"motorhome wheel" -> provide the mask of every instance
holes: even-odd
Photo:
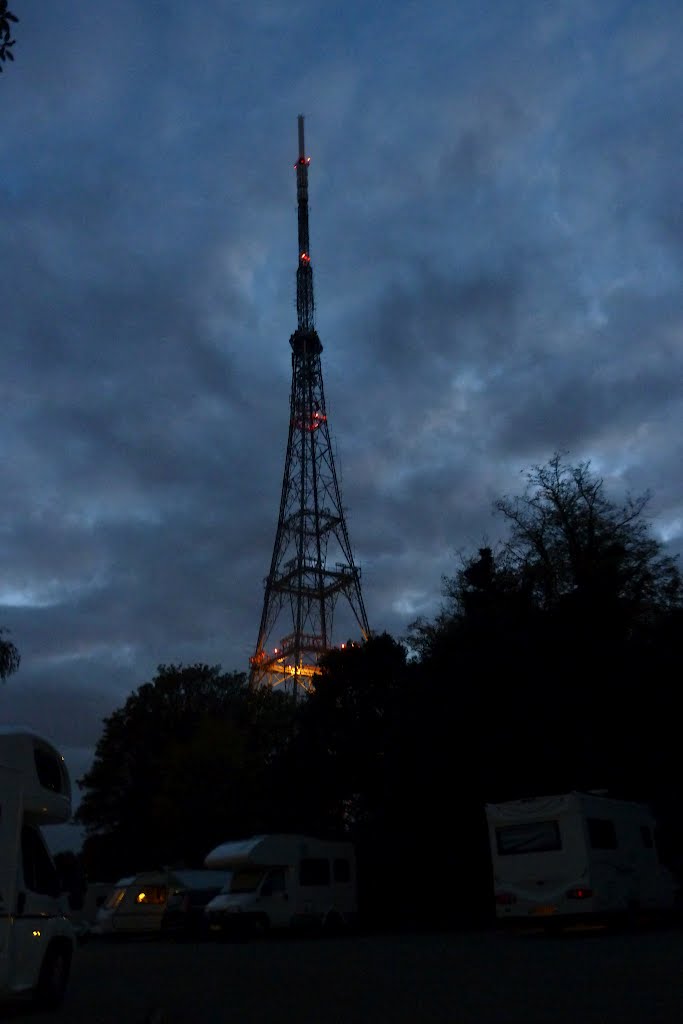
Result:
[[[48,949],[42,966],[38,983],[35,992],[34,1000],[37,1006],[44,1009],[57,1009],[63,1002],[68,982],[71,962],[71,952],[69,948],[59,946]]]

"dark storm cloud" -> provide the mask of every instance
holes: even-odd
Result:
[[[651,489],[653,525],[675,551],[683,546],[682,416],[683,338],[680,117],[682,8],[673,0],[504,4],[348,4],[343,10],[302,2],[139,5],[127,0],[112,14],[85,0],[58,9],[23,0],[15,62],[2,77],[4,124],[0,192],[3,504],[0,618],[23,653],[22,669],[1,689],[0,716],[41,726],[72,752],[73,774],[82,774],[105,717],[164,662],[200,660],[243,671],[254,644],[274,537],[286,438],[296,255],[296,114],[304,112],[310,163],[311,239],[328,411],[352,543],[363,570],[364,596],[372,628],[403,635],[411,619],[439,608],[441,575],[456,571],[459,556],[503,531],[490,506],[499,494],[520,492],[525,468],[565,446],[573,458],[591,458],[614,496]],[[338,608],[340,635],[355,628]]]

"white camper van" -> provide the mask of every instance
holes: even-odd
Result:
[[[645,805],[595,794],[573,791],[562,795],[517,800],[485,805],[493,867],[496,913],[498,919],[565,919],[585,916],[664,911],[673,909],[675,892],[672,875],[659,862],[654,837],[655,820]]]
[[[204,908],[209,931],[266,931],[270,929],[317,925],[332,930],[353,924],[357,914],[356,868],[352,843],[327,841],[296,835],[260,835],[241,841],[224,843],[205,857],[206,867],[231,870],[230,883]]]
[[[63,757],[47,740],[24,728],[1,727],[0,732],[0,998],[32,992],[36,1002],[45,1008],[55,1008],[61,1004],[67,985],[75,942],[72,926],[64,914],[57,872],[40,830],[40,825],[63,823],[71,818],[71,795],[70,782]]]

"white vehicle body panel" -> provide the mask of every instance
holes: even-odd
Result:
[[[670,909],[675,901],[672,875],[660,864],[654,840],[655,819],[645,805],[594,794],[576,792],[486,805],[486,811],[493,868],[497,918],[559,917]]]
[[[40,825],[68,821],[71,815],[70,783],[62,757],[54,747],[29,729],[6,727],[0,729],[0,998],[37,990],[42,968],[47,956],[59,948],[70,961],[75,945],[73,928],[64,913],[64,900],[60,893],[56,871],[40,830]]]
[[[206,867],[229,869],[232,873],[230,885],[207,905],[205,912],[210,928],[236,926],[250,918],[272,928],[287,928],[305,924],[352,924],[357,914],[356,867],[353,846],[347,842],[336,842],[295,835],[275,834],[252,837],[247,840],[223,844],[209,853],[205,859]]]

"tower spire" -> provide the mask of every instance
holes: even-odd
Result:
[[[298,115],[299,156],[295,165],[297,178],[298,230],[299,251],[297,273],[297,308],[298,328],[301,332],[314,329],[314,312],[313,273],[310,256],[309,229],[308,218],[309,214],[308,203],[308,167],[311,159],[305,155],[304,132],[304,115]]]
[[[299,156],[296,163],[299,249],[296,278],[297,328],[289,339],[292,352],[292,381],[290,399],[290,421],[277,529],[269,573],[265,581],[264,602],[255,653],[251,659],[250,684],[284,684],[294,691],[309,688],[319,657],[334,646],[332,636],[334,612],[339,595],[346,597],[364,639],[370,634],[360,586],[360,570],[354,564],[335,466],[326,411],[321,364],[322,345],[314,326],[313,274],[309,249],[308,172],[310,161],[305,152],[303,114],[298,117]],[[288,632],[271,651],[266,648],[276,623],[288,614]]]

